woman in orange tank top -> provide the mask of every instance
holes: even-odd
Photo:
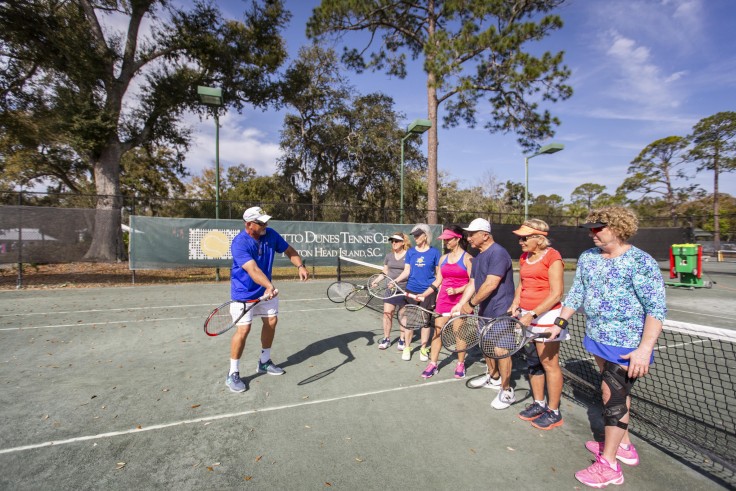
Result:
[[[522,253],[520,260],[520,280],[511,309],[532,332],[542,332],[552,327],[556,317],[560,315],[564,283],[564,266],[560,253],[550,246],[548,235],[549,227],[546,222],[536,219],[531,219],[524,222],[520,228],[512,233],[518,235]],[[544,337],[526,346],[529,379],[534,401],[519,413],[519,417],[539,429],[548,430],[564,424],[559,408],[563,383],[563,378],[559,363],[559,341],[570,338],[566,330],[561,335],[548,343]],[[545,384],[547,389],[547,398],[545,401]]]

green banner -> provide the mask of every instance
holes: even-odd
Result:
[[[130,269],[157,269],[187,267],[231,267],[230,244],[234,237],[244,229],[243,220],[190,219],[130,216]],[[269,220],[269,226],[281,234],[287,242],[297,250],[307,265],[336,265],[337,257],[341,255],[375,264],[383,264],[383,258],[390,248],[387,242],[388,237],[397,232],[409,233],[414,225],[341,223],[333,222],[305,222]],[[275,266],[286,266],[290,264],[285,255],[279,255],[275,261]],[[441,225],[430,225],[434,238],[441,233]],[[432,244],[440,249],[442,243],[435,239]]]

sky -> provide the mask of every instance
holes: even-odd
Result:
[[[564,151],[529,159],[529,194],[560,194],[568,203],[573,189],[584,183],[602,184],[611,195],[626,177],[630,162],[651,142],[671,135],[686,136],[700,119],[724,111],[736,111],[736,1],[732,0],[571,0],[557,11],[565,26],[533,46],[534,52],[565,51],[564,63],[573,71],[568,83],[575,91],[571,98],[548,107],[561,121],[554,137],[539,144],[563,143]],[[468,188],[490,174],[499,181],[524,183],[524,154],[514,134],[492,134],[484,129],[481,118],[477,127],[439,128],[438,169]],[[220,167],[242,164],[252,167],[261,175],[273,175],[279,151],[279,133],[286,111],[248,109],[239,114],[232,111],[220,117]],[[357,91],[364,94],[380,90],[394,98],[397,110],[405,115],[407,124],[417,118],[427,118],[426,79],[420,63],[409,65],[406,79],[392,78],[381,72],[359,74],[345,71]],[[195,140],[185,163],[192,174],[198,174],[206,167],[214,167],[214,120],[189,119]],[[300,47],[309,43],[305,34],[306,21],[319,0],[286,0],[286,7],[294,14],[284,35],[291,59],[295,58]],[[243,2],[236,0],[218,2],[225,16],[241,20]],[[720,175],[720,191],[736,196],[736,172]],[[709,193],[713,191],[713,172],[701,171],[694,179]],[[490,114],[488,104],[479,103],[479,114]],[[427,153],[426,134],[421,148]],[[334,45],[340,53],[344,44]],[[347,38],[344,42],[356,42],[356,38]]]

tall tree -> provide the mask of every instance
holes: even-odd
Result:
[[[690,153],[690,158],[698,164],[697,171],[708,170],[712,171],[714,176],[713,186],[714,245],[717,251],[720,247],[719,192],[719,174],[726,172],[733,172],[736,168],[736,112],[720,112],[701,120],[694,126],[692,135],[693,147]]]
[[[423,58],[426,81],[428,116],[432,123],[428,139],[428,223],[437,223],[437,186],[438,111],[441,104],[446,103],[445,128],[457,126],[463,122],[472,128],[477,124],[477,103],[485,96],[490,106],[490,116],[484,127],[492,132],[516,132],[521,145],[526,149],[536,148],[537,142],[554,134],[553,127],[560,122],[547,111],[540,108],[540,101],[551,102],[568,98],[573,92],[565,83],[571,72],[562,64],[563,52],[534,55],[532,42],[539,41],[563,26],[560,16],[548,14],[565,0],[365,0],[359,1],[323,0],[308,21],[307,32],[310,37],[339,34],[349,31],[369,31],[368,45],[361,49],[344,49],[343,60],[359,72],[366,69],[385,70],[388,74],[402,78],[406,76],[406,53],[413,59]],[[382,42],[366,59],[365,54],[379,35]]]
[[[627,171],[628,176],[617,190],[618,193],[636,193],[638,199],[654,195],[661,198],[665,201],[673,226],[676,226],[677,206],[687,200],[696,189],[698,185],[678,186],[676,180],[688,178],[683,169],[683,165],[688,162],[687,149],[689,142],[688,138],[677,136],[671,136],[654,141],[646,146],[631,163]]]
[[[175,151],[176,161],[181,162],[189,143],[189,129],[179,124],[184,111],[206,112],[197,99],[196,85],[213,85],[221,87],[226,105],[240,110],[246,102],[261,107],[278,94],[270,79],[287,55],[279,32],[288,18],[280,0],[253,1],[242,22],[224,19],[214,4],[196,0],[188,7],[181,9],[168,0],[72,0],[66,1],[40,0],[33,2],[1,2],[0,7],[0,34],[2,54],[0,61],[0,101],[4,114],[0,122],[4,132],[17,127],[16,120],[51,113],[57,125],[51,142],[68,151],[89,169],[98,196],[95,231],[86,258],[90,260],[114,260],[125,256],[120,228],[121,188],[121,162],[124,155],[137,147],[167,146]],[[121,30],[111,27],[121,21],[128,23]]]
[[[585,183],[575,188],[571,194],[571,201],[575,204],[586,206],[588,211],[591,210],[596,199],[603,195],[606,187],[602,185],[593,183]]]
[[[339,75],[341,67],[333,52],[317,45],[301,49],[299,59],[286,71],[284,101],[296,111],[286,115],[281,136],[283,154],[278,163],[279,171],[295,190],[303,194],[316,209],[317,205],[351,205],[353,212],[340,219],[385,221],[388,217],[376,211],[399,207],[399,148],[393,143],[402,133],[399,123],[400,115],[396,113],[392,98],[380,93],[360,95]],[[408,171],[424,164],[415,142],[407,141],[405,163]]]

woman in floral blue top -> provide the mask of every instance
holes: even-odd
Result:
[[[583,227],[587,228],[595,246],[580,255],[574,282],[563,303],[562,312],[555,322],[557,328],[551,329],[553,339],[560,329],[567,326],[568,320],[578,310],[584,311],[586,322],[584,346],[594,357],[602,374],[602,390],[605,442],[587,441],[585,447],[596,456],[596,463],[576,473],[576,478],[586,485],[599,488],[612,484],[622,484],[624,480],[618,460],[628,465],[639,465],[638,455],[629,438],[628,429],[631,387],[636,379],[646,375],[654,358],[653,353],[666,313],[664,283],[658,264],[650,255],[627,242],[638,230],[638,220],[630,210],[622,207],[608,207],[590,212]]]

